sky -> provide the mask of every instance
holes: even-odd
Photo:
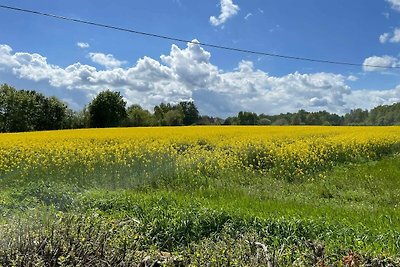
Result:
[[[311,111],[325,110],[341,114],[356,108],[370,109],[378,105],[400,102],[400,69],[387,69],[358,66],[334,65],[285,59],[217,49],[195,44],[199,42],[282,55],[383,66],[400,67],[400,0],[338,0],[332,1],[310,0],[205,0],[154,0],[140,1],[122,0],[116,1],[94,0],[77,1],[43,0],[38,1],[18,0],[0,0],[0,5],[7,5],[125,28],[194,41],[194,43],[177,42],[13,11],[0,8],[0,84],[7,83],[19,89],[36,90],[48,96],[55,96],[66,102],[71,109],[80,110],[100,92],[108,89],[121,92],[128,104],[138,104],[149,110],[162,102],[194,101],[201,114],[224,117],[234,115],[241,111],[271,114],[294,112],[300,109]]]

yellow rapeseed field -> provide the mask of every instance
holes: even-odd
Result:
[[[9,134],[0,134],[0,175],[17,172],[24,177],[34,170],[64,170],[83,166],[89,172],[96,172],[97,168],[105,168],[119,166],[132,169],[139,164],[151,168],[167,160],[177,170],[190,170],[196,173],[207,174],[225,170],[245,169],[252,172],[269,173],[279,176],[292,178],[326,169],[338,163],[371,160],[400,151],[400,127],[271,127],[243,127],[201,126],[195,127],[128,128],[70,130]]]

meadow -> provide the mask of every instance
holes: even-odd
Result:
[[[197,126],[188,127],[86,129],[8,134],[0,134],[0,266],[248,266],[400,266],[400,127],[329,127],[287,126],[247,127]]]

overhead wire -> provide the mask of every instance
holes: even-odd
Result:
[[[375,68],[390,69],[400,69],[400,66],[393,65],[391,66],[384,66],[340,61],[320,59],[297,56],[293,56],[252,50],[226,46],[209,43],[205,43],[194,40],[187,40],[180,38],[164,35],[131,29],[85,20],[68,17],[44,12],[21,8],[5,5],[0,5],[0,8],[10,10],[48,17],[83,24],[115,30],[135,34],[156,38],[172,41],[183,43],[187,43],[199,45],[206,47],[250,54],[262,56],[274,57],[279,58],[292,60],[305,61],[319,63],[351,66]]]

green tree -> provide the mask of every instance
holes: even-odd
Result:
[[[321,120],[319,115],[317,114],[319,113],[308,113],[306,117],[305,121],[307,125],[322,125],[322,120]]]
[[[262,118],[258,120],[258,125],[271,125],[271,120],[270,120],[267,118]]]
[[[280,118],[279,118],[271,124],[274,125],[281,126],[288,125],[289,125],[289,123],[287,119],[282,117]]]
[[[131,105],[127,110],[128,122],[128,126],[150,126],[154,124],[152,115],[148,110],[144,110],[140,105]]]
[[[154,116],[156,120],[158,125],[167,125],[166,121],[165,120],[165,114],[170,111],[175,109],[176,108],[169,103],[165,104],[166,103],[161,103],[161,104],[154,107]]]
[[[56,98],[54,97],[47,98],[42,94],[35,91],[19,90],[5,84],[0,86],[0,131],[5,132],[15,132],[41,130],[49,130],[60,129],[64,127],[63,124],[67,109],[66,105]]]
[[[171,110],[166,113],[165,112],[164,120],[166,125],[171,126],[179,126],[183,125],[183,122],[184,116],[181,110],[177,109],[172,109],[174,110]]]
[[[121,92],[115,92],[108,90],[101,92],[92,100],[88,107],[90,118],[90,127],[104,128],[105,127],[115,127],[120,125],[123,120],[127,117],[126,108],[126,103],[120,93]]]
[[[369,114],[368,110],[363,110],[359,108],[357,109],[351,110],[350,113],[345,114],[344,118],[346,125],[364,125],[368,122],[367,121]]]
[[[183,124],[186,125],[191,125],[197,123],[200,117],[199,116],[199,112],[193,101],[183,101],[178,104],[183,114]]]
[[[224,125],[239,125],[239,121],[238,118],[233,116],[234,117],[230,117],[226,118],[223,124]]]
[[[65,104],[55,97],[46,98],[42,95],[36,95],[36,105],[37,109],[34,114],[36,114],[35,119],[36,130],[52,130],[66,128],[65,121],[67,114],[67,107]]]
[[[90,127],[90,115],[86,106],[80,111],[74,111],[70,109],[67,109],[63,124],[65,129],[75,129],[86,128]]]
[[[242,125],[257,125],[258,123],[258,116],[257,114],[252,112],[248,112],[240,111],[237,116],[239,121],[239,124]]]

